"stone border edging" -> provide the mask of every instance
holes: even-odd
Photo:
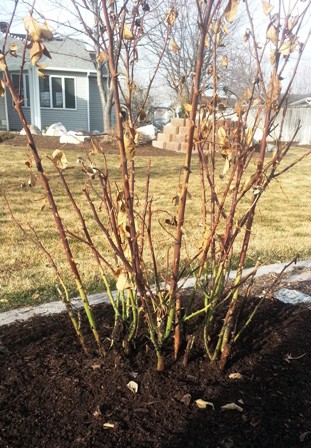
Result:
[[[61,301],[55,301],[57,302],[52,302],[30,307],[24,307],[2,312],[0,314],[0,327],[11,324],[17,321],[25,321],[36,316],[45,316],[51,314],[58,314],[66,311],[65,304]],[[258,277],[272,273],[280,273],[289,262],[282,263],[272,264],[258,268],[256,275]],[[90,296],[89,300],[91,305],[96,305],[100,303],[110,303],[110,301],[107,293],[98,293]],[[289,266],[286,272],[290,272],[295,268],[311,268],[311,260],[307,260],[298,262]],[[184,289],[193,287],[195,282],[195,278],[189,278],[183,283],[182,288]],[[82,308],[82,301],[78,298],[74,298],[71,302],[74,308]],[[299,275],[294,275],[286,280],[289,282],[296,282],[300,280]],[[244,269],[244,275],[250,274],[253,270],[253,268]],[[236,271],[232,271],[230,275],[232,278],[236,273]],[[112,292],[114,298],[117,296],[117,291]],[[311,273],[309,279],[311,280]]]

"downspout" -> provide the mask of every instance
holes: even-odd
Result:
[[[90,71],[88,71],[87,74],[87,109],[87,123],[88,131],[91,132],[90,119]]]
[[[30,108],[31,120],[31,124],[36,125],[40,130],[42,125],[41,120],[40,98],[39,87],[39,78],[37,73],[30,64],[28,67],[30,98]]]
[[[5,113],[6,125],[6,129],[9,131],[10,130],[9,121],[8,109],[7,105],[7,101],[8,95],[5,95],[4,97]]]

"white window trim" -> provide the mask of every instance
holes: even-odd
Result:
[[[58,110],[72,111],[77,110],[77,96],[76,94],[77,90],[77,86],[76,77],[72,76],[51,75],[49,75],[49,83],[50,103],[51,107],[45,106],[40,106],[41,109],[50,110]],[[53,107],[52,83],[52,78],[60,78],[62,81],[62,83],[63,105],[65,105],[65,79],[72,79],[74,80],[74,84],[75,96],[74,94],[75,100],[75,106],[74,108],[60,107]],[[40,93],[41,95],[41,90]]]
[[[23,73],[22,76],[22,84],[24,91],[24,96],[22,99],[22,108],[30,109],[29,100],[30,102],[30,91],[29,93],[27,89],[29,86],[29,76],[27,73]],[[17,76],[19,79],[20,75],[16,73],[15,73],[13,73],[12,76]],[[26,76],[28,79],[28,85],[27,87]]]

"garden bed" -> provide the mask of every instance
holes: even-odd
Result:
[[[199,340],[186,368],[182,367],[181,359],[175,365],[169,352],[166,359],[167,370],[161,374],[155,372],[155,356],[148,338],[142,335],[138,338],[136,350],[128,358],[111,349],[105,359],[99,360],[94,353],[88,357],[83,354],[66,315],[38,318],[4,327],[0,331],[0,448],[21,448],[158,447],[202,447],[206,448],[257,447],[311,447],[311,356],[310,309],[304,305],[287,305],[273,299],[267,299],[235,349],[225,372],[221,373],[205,359]],[[103,332],[109,336],[113,322],[113,315],[110,306],[98,306],[96,312],[101,318]],[[198,398],[213,403],[202,410],[195,404]],[[242,410],[221,410],[222,405],[236,403]],[[130,380],[138,383],[138,391],[135,395],[127,386]],[[239,378],[229,378],[232,373],[241,374]]]

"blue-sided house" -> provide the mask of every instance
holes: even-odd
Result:
[[[53,123],[60,122],[69,130],[103,131],[103,116],[101,103],[97,85],[96,70],[92,53],[88,51],[83,43],[67,37],[62,40],[56,40],[46,43],[51,59],[46,58],[44,62],[47,65],[43,72],[49,77],[45,78],[38,77],[37,69],[29,62],[25,64],[21,83],[24,113],[29,124],[33,124],[44,130]],[[6,95],[0,98],[0,129],[13,130],[21,130],[21,124],[8,90]],[[21,51],[18,56],[8,58],[9,69],[12,76],[13,83],[18,87],[19,83],[19,73],[21,62]],[[22,48],[23,44],[22,40],[17,37],[9,36],[9,43],[14,42]],[[3,36],[0,32],[0,49]],[[103,71],[104,85],[106,76]]]

